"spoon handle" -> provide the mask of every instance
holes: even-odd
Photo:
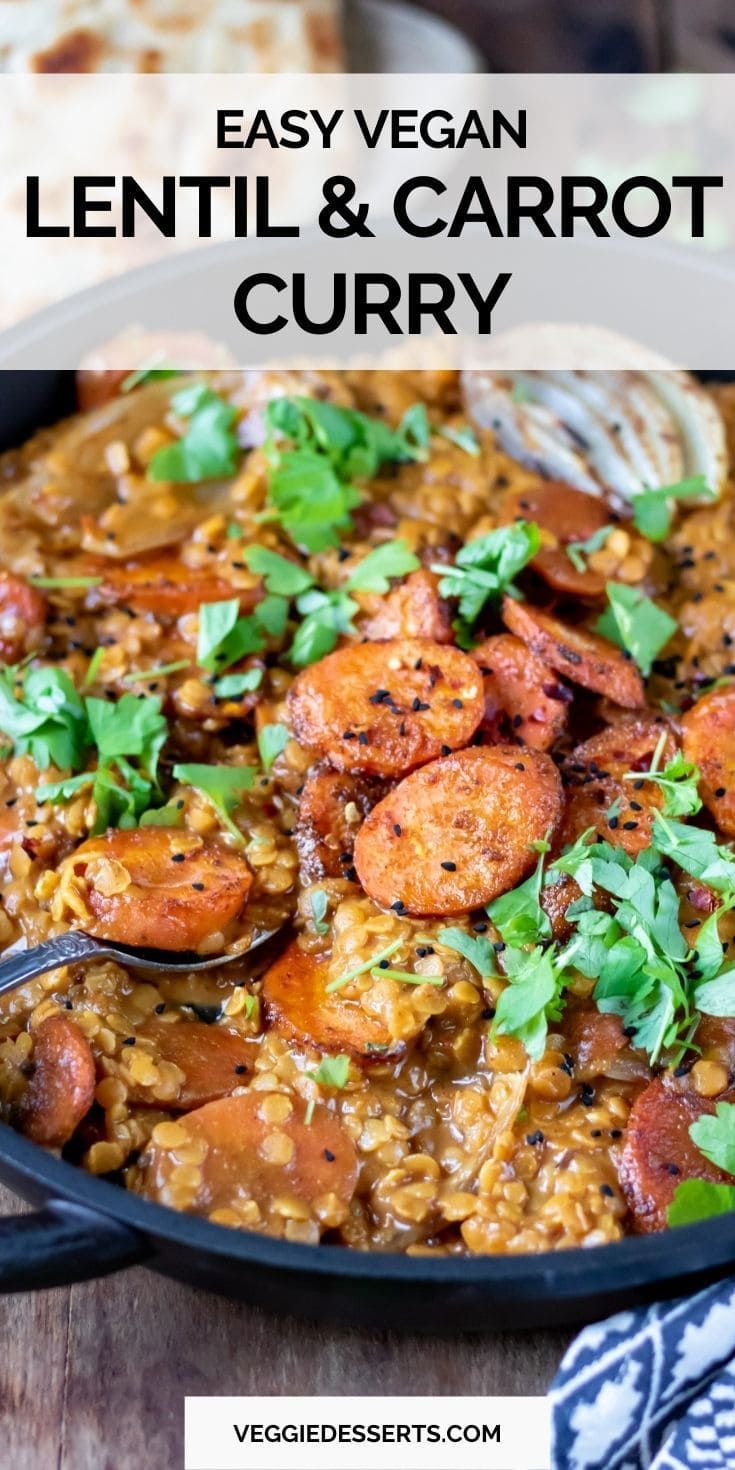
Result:
[[[109,952],[108,947],[102,942],[78,931],[71,931],[10,956],[0,962],[0,995],[10,991],[27,981],[61,966],[95,957],[102,957]]]

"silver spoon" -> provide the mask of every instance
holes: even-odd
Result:
[[[203,958],[189,952],[174,952],[135,948],[98,939],[82,931],[73,930],[0,961],[0,995],[10,991],[27,981],[62,966],[94,960],[112,959],[149,973],[170,973],[177,970],[192,971],[203,971],[244,959],[278,933],[278,929],[258,932],[247,950],[225,955]]]

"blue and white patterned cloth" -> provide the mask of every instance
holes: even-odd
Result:
[[[710,1286],[693,1297],[620,1314],[584,1330],[568,1350],[550,1392],[552,1406],[553,1470],[735,1470],[735,1281]]]

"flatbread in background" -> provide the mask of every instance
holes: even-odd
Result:
[[[97,72],[166,73],[314,73],[345,70],[341,28],[341,0],[0,0],[0,71],[45,74]]]

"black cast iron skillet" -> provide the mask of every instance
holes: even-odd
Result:
[[[307,1247],[230,1229],[152,1204],[49,1153],[0,1124],[0,1179],[37,1208],[35,1213],[0,1219],[0,1290],[8,1292],[58,1285],[104,1275],[134,1263],[269,1308],[351,1325],[442,1333],[557,1326],[591,1319],[650,1300],[685,1293],[723,1276],[735,1265],[735,1213],[661,1235],[629,1238],[614,1245],[529,1256],[427,1259],[391,1254],[351,1252],[334,1246]],[[0,372],[0,449],[20,442],[37,426],[54,421],[75,406],[71,373]]]

